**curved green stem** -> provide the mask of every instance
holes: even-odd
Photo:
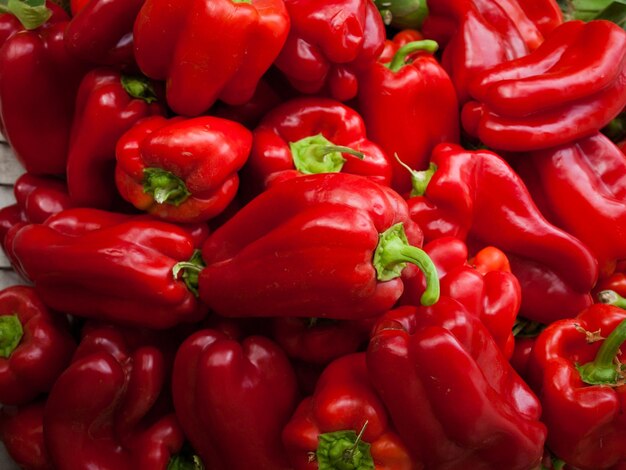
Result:
[[[318,466],[318,470],[373,470],[375,467],[370,449],[371,445],[363,441],[362,438],[368,423],[367,420],[358,435],[353,431],[340,431],[318,435],[319,444],[316,453],[316,458]]]
[[[290,148],[295,168],[303,174],[312,174],[340,172],[346,160],[342,155],[344,153],[363,159],[364,154],[349,147],[335,145],[327,139],[321,133],[317,135],[303,138],[295,142],[290,143]]]
[[[52,12],[46,5],[44,0],[0,0],[0,13],[9,13],[13,15],[18,19],[25,29],[32,30],[41,26],[52,16]]]
[[[187,261],[180,262],[174,265],[172,269],[172,273],[175,279],[178,279],[182,270],[182,280],[190,291],[198,298],[199,275],[205,266],[205,264],[202,258],[200,250],[195,250],[191,258]]]
[[[17,315],[5,315],[0,317],[0,357],[5,358],[9,358],[20,342],[23,336],[23,327]]]
[[[144,76],[133,76],[121,75],[121,83],[124,89],[131,97],[143,100],[144,101],[149,104],[154,102],[158,99],[154,88],[148,78]]]
[[[144,176],[143,183],[144,193],[152,194],[155,201],[160,204],[165,203],[178,206],[188,199],[191,194],[182,179],[170,172],[161,168],[146,168],[143,170]]]
[[[599,302],[605,304],[612,305],[626,310],[626,299],[618,294],[617,292],[610,290],[605,290],[598,293],[597,296]]]
[[[611,333],[603,342],[594,360],[586,364],[577,367],[583,381],[588,384],[595,385],[599,384],[616,385],[620,374],[617,366],[615,360],[622,344],[626,341],[626,320],[623,320]]]
[[[422,40],[420,41],[414,41],[406,44],[398,49],[391,61],[386,66],[393,72],[398,72],[406,63],[407,57],[414,53],[423,51],[433,53],[437,51],[438,45],[434,40]]]
[[[403,162],[395,152],[394,156],[398,163],[411,174],[412,189],[410,193],[410,197],[422,196],[425,194],[428,184],[437,170],[437,166],[431,162],[428,169],[419,171],[413,169]]]

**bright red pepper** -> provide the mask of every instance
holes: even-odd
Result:
[[[78,206],[111,209],[122,202],[115,185],[115,150],[117,142],[138,120],[152,115],[164,113],[162,107],[156,102],[157,98],[151,84],[142,77],[125,76],[112,69],[101,68],[90,71],[82,80],[78,93],[67,164],[67,182],[72,201]]]
[[[295,316],[340,319],[359,319],[378,316],[395,304],[404,289],[400,274],[408,264],[416,264],[427,273],[428,287],[421,300],[427,305],[436,302],[438,295],[438,281],[435,267],[419,246],[421,242],[420,228],[410,220],[405,201],[395,192],[364,177],[342,173],[327,173],[301,176],[273,186],[253,200],[213,233],[203,245],[202,253],[206,266],[199,275],[200,298],[214,311],[223,316]]]
[[[37,401],[18,407],[11,407],[3,406],[0,410],[0,440],[4,445],[8,454],[19,467],[24,470],[54,470],[49,458],[45,445],[43,431],[43,418],[45,401]]]
[[[327,92],[331,97],[340,101],[346,101],[356,97],[358,90],[358,73],[376,61],[384,47],[385,31],[381,16],[372,0],[335,0],[328,2],[320,2],[316,0],[286,0],[285,4],[291,18],[291,28],[286,42],[274,64],[287,76],[293,86],[302,93],[310,93]]]
[[[391,181],[391,163],[383,151],[374,143],[368,139],[366,127],[360,115],[352,109],[336,101],[324,98],[309,98],[305,97],[291,100],[273,109],[253,132],[254,139],[251,153],[245,167],[243,179],[246,193],[257,194],[271,185],[289,178],[304,174],[343,172],[365,176],[381,184],[388,185]]]
[[[313,395],[304,399],[283,431],[283,440],[290,463],[295,470],[307,470],[349,468],[385,470],[411,470],[422,468],[421,464],[413,462],[407,449],[391,426],[385,406],[377,395],[368,375],[365,353],[357,353],[339,358],[326,367],[318,382]]]
[[[10,405],[20,405],[30,402],[41,393],[49,391],[59,375],[69,363],[76,346],[70,333],[68,321],[61,315],[50,312],[31,287],[23,286],[12,286],[0,291],[0,403]]]
[[[410,449],[415,460],[424,462],[426,468],[466,468],[476,470],[501,468],[527,470],[535,468],[541,461],[546,433],[545,427],[539,420],[542,406],[532,392],[510,366],[480,320],[456,301],[448,297],[442,297],[438,303],[430,307],[402,307],[387,313],[379,320],[367,352],[367,364],[372,382],[388,409],[399,435]]]
[[[431,161],[436,168],[413,176],[423,178],[416,193],[424,195],[409,198],[409,205],[412,219],[422,228],[427,242],[443,236],[453,236],[467,241],[470,247],[494,246],[505,252],[522,287],[522,302],[521,313],[524,317],[544,323],[576,314],[580,306],[584,307],[591,301],[590,292],[598,278],[598,263],[586,245],[571,235],[549,223],[538,210],[522,180],[504,160],[493,152],[481,150],[475,151],[466,150],[456,145],[441,144],[434,150]]]
[[[161,342],[137,341],[137,332],[104,326],[89,330],[81,342],[72,363],[58,379],[47,398],[44,414],[44,430],[45,442],[55,469],[64,470],[92,467],[101,470],[166,470],[171,457],[181,450],[184,440],[183,433],[171,408],[167,395],[168,359],[161,350]]]
[[[173,272],[177,263],[192,259],[199,241],[194,234],[195,227],[184,228],[144,217],[135,217],[91,209],[69,209],[48,218],[44,224],[31,224],[11,230],[6,237],[7,252],[16,270],[34,283],[36,291],[50,308],[74,315],[154,328],[168,328],[180,323],[199,321],[206,313],[206,309],[194,296],[195,275],[183,269]]]
[[[216,0],[209,3],[190,0],[146,0],[134,25],[135,56],[141,71],[149,77],[160,80],[167,80],[167,102],[177,114],[196,116],[209,109],[217,99],[233,105],[243,104],[252,97],[258,82],[277,56],[286,40],[290,22],[283,0]]]
[[[517,2],[524,11],[528,17],[537,27],[544,37],[548,35],[563,22],[563,15],[559,3],[555,0],[517,0]]]
[[[170,119],[157,116],[140,121],[119,139],[116,152],[117,164],[115,172],[116,185],[121,196],[138,208],[165,220],[176,222],[203,222],[220,214],[235,197],[239,184],[238,170],[243,166],[249,154],[252,143],[252,134],[239,123],[219,118],[206,116],[189,119],[178,117]]]
[[[282,350],[267,338],[259,336],[248,337],[240,343],[215,330],[206,329],[196,332],[181,345],[175,359],[172,383],[173,399],[177,415],[185,434],[200,457],[205,467],[214,470],[280,470],[289,468],[281,440],[281,433],[295,407],[297,393],[296,380],[292,368]]]
[[[620,113],[626,105],[626,32],[614,23],[602,19],[589,22],[569,21],[554,30],[537,50],[524,57],[494,66],[473,77],[469,89],[474,100],[464,106],[462,116],[463,128],[491,148],[510,151],[521,151],[545,149],[570,142],[596,133]]]
[[[380,145],[391,159],[395,154],[406,164],[415,169],[422,170],[428,168],[430,153],[437,144],[444,142],[459,142],[459,124],[458,103],[455,90],[450,78],[432,55],[425,53],[414,56],[415,52],[426,51],[432,53],[438,46],[432,41],[418,41],[398,46],[394,56],[388,60],[382,59],[368,68],[360,75],[359,106],[371,139]],[[402,193],[409,192],[411,183],[409,175],[394,158],[393,188]],[[407,35],[406,31],[396,40],[401,44]]]
[[[623,417],[625,393],[620,347],[626,338],[626,311],[610,305],[594,304],[574,318],[557,321],[548,326],[537,338],[530,361],[530,381],[542,401],[544,411],[542,418],[548,429],[547,445],[554,453],[570,465],[583,470],[616,469],[626,464],[626,451],[623,444],[626,434]]]

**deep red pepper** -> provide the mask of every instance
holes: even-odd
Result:
[[[142,77],[126,76],[112,69],[100,68],[89,72],[82,81],[78,92],[67,164],[67,180],[70,196],[76,206],[109,209],[120,205],[121,199],[115,185],[115,151],[117,140],[140,119],[153,115],[163,113],[163,109],[156,101],[157,97],[151,83]]]
[[[45,401],[36,401],[23,406],[15,407],[3,406],[0,410],[0,440],[4,445],[8,454],[19,467],[24,470],[53,470],[44,441],[43,428],[43,418]]]
[[[196,116],[210,108],[217,99],[233,105],[245,104],[253,95],[258,81],[270,66],[280,51],[286,39],[290,22],[283,0],[216,0],[209,3],[190,0],[146,0],[134,24],[134,39],[136,60],[143,73],[152,78],[167,81],[167,102],[177,114]]]
[[[291,27],[288,38],[277,59],[275,64],[287,77],[293,86],[302,93],[310,93],[327,92],[331,97],[340,101],[346,101],[356,97],[358,90],[358,73],[374,63],[383,50],[385,37],[385,31],[381,16],[373,2],[369,0],[335,0],[331,2],[321,2],[314,0],[286,0],[285,4],[291,18]]]
[[[0,291],[0,328],[2,332],[0,346],[0,403],[10,405],[21,405],[31,401],[40,394],[49,391],[59,375],[69,363],[76,346],[70,333],[68,321],[61,315],[50,312],[31,287],[23,286],[12,286]]]
[[[524,11],[528,17],[537,27],[544,37],[548,35],[557,27],[563,23],[563,15],[561,9],[557,0],[517,0],[517,2]]]
[[[138,208],[165,220],[176,222],[203,222],[220,214],[234,198],[239,186],[238,170],[242,167],[248,157],[252,143],[252,133],[238,123],[215,117],[207,116],[188,119],[177,117],[169,119],[155,115],[138,123],[122,136],[117,143],[115,178],[117,188],[122,197]]]
[[[254,140],[251,153],[244,170],[244,192],[256,195],[269,186],[283,180],[303,174],[342,172],[366,176],[381,184],[388,185],[391,181],[391,164],[388,158],[380,148],[368,139],[366,127],[360,115],[352,109],[336,101],[323,98],[305,98],[291,100],[278,106],[265,116],[253,133]]]
[[[326,367],[319,380],[312,395],[301,402],[282,434],[289,461],[295,470],[308,470],[345,468],[387,470],[413,470],[422,467],[417,462],[413,462],[406,447],[391,426],[385,406],[377,395],[368,375],[365,353],[357,353],[339,358]]]
[[[430,307],[403,307],[390,311],[380,318],[367,352],[367,364],[372,382],[388,409],[398,433],[410,449],[415,460],[424,462],[426,468],[469,468],[473,470],[501,468],[526,470],[537,467],[542,456],[546,430],[540,421],[541,407],[537,398],[510,366],[480,320],[452,298],[442,296],[438,303]]]
[[[602,19],[589,22],[569,21],[554,30],[537,50],[524,57],[494,66],[473,77],[469,89],[474,100],[464,106],[462,116],[463,128],[491,148],[510,151],[540,150],[564,144],[596,133],[620,113],[626,105],[626,32],[614,23]]]
[[[400,274],[410,264],[416,264],[427,273],[428,288],[422,297],[422,303],[431,304],[438,299],[438,280],[434,265],[419,247],[421,240],[419,227],[410,220],[405,202],[397,193],[364,177],[342,173],[327,173],[301,176],[273,186],[253,200],[213,233],[203,245],[202,254],[207,266],[199,274],[200,297],[214,311],[223,316],[295,316],[340,319],[358,319],[378,316],[395,304],[404,289]]]
[[[516,321],[513,329],[513,333],[515,337],[515,343],[513,353],[509,359],[512,366],[523,379],[528,382],[529,372],[529,364],[535,342],[538,336],[546,326],[542,324],[530,321],[519,317]]]
[[[259,336],[248,337],[240,343],[215,330],[206,329],[196,332],[181,345],[176,356],[172,380],[174,405],[183,430],[206,467],[215,470],[280,470],[289,468],[281,440],[281,433],[295,407],[297,392],[295,375],[283,351],[267,338]]]

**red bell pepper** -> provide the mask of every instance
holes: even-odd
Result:
[[[160,80],[167,80],[167,102],[175,113],[195,117],[210,108],[217,99],[233,105],[243,104],[252,97],[259,80],[268,69],[279,53],[286,39],[290,22],[283,0],[219,0],[208,3],[191,0],[146,0],[138,16],[134,26],[135,57],[142,72],[149,77]]]
[[[168,376],[167,358],[160,350],[161,343],[136,344],[135,332],[107,327],[91,329],[81,343],[72,363],[58,379],[47,398],[44,414],[44,434],[46,446],[55,469],[66,470],[92,467],[101,470],[166,470],[171,457],[182,449],[184,436],[167,400]]]
[[[518,281],[510,271],[497,265],[501,263],[507,265],[506,255],[493,247],[487,247],[476,255],[481,261],[488,256],[496,257],[496,261],[488,261],[496,266],[487,267],[483,264],[481,272],[468,262],[468,249],[463,241],[452,237],[444,237],[433,240],[423,247],[437,268],[440,284],[441,295],[448,296],[459,302],[471,313],[480,318],[505,356],[509,358],[513,352],[514,340],[512,329],[521,304],[521,289]],[[402,304],[419,305],[419,298],[424,290],[424,277],[420,272],[411,271],[403,276],[406,288],[399,302]],[[488,251],[492,254],[483,254],[484,250]]]
[[[548,35],[561,24],[563,23],[563,15],[559,3],[555,0],[517,0],[517,2],[524,11],[528,17],[537,27],[544,37]]]
[[[179,349],[175,359],[172,382],[172,393],[177,416],[186,435],[201,459],[205,467],[214,470],[280,470],[289,468],[281,440],[281,433],[296,404],[297,387],[293,370],[282,350],[267,338],[259,336],[248,337],[240,343],[215,330],[206,329],[197,332],[186,340]]]
[[[367,365],[372,382],[387,407],[399,435],[410,449],[415,460],[424,462],[426,468],[467,468],[472,470],[501,468],[526,470],[535,468],[541,460],[546,433],[545,427],[539,420],[542,406],[532,392],[510,366],[481,321],[456,301],[448,297],[442,297],[438,303],[430,307],[403,307],[390,311],[380,318],[367,351]]]
[[[333,98],[340,101],[346,101],[356,97],[358,90],[358,74],[376,61],[383,49],[385,37],[385,28],[378,10],[371,0],[335,0],[331,2],[320,2],[316,0],[286,0],[285,4],[291,18],[291,28],[286,42],[275,63],[299,92],[312,94],[325,91]]]
[[[540,333],[547,326],[542,324],[521,318],[516,319],[513,329],[513,333],[515,337],[515,342],[514,349],[509,361],[518,374],[526,381],[528,381],[529,373],[529,365],[535,341]]]
[[[69,330],[69,325],[63,316],[50,312],[30,286],[13,286],[0,291],[0,403],[8,405],[20,405],[30,402],[41,393],[49,391],[57,378],[69,363],[76,346]]]
[[[389,185],[391,181],[391,163],[382,150],[366,136],[366,127],[360,115],[352,109],[336,101],[323,98],[305,98],[291,100],[273,109],[253,132],[253,144],[250,156],[246,164],[243,177],[245,192],[256,195],[271,185],[289,178],[304,174],[343,172],[365,176],[381,184]]]
[[[313,395],[304,399],[283,431],[283,440],[290,463],[295,470],[337,469],[344,468],[388,470],[411,470],[423,467],[413,461],[407,449],[390,425],[387,412],[368,376],[365,353],[357,353],[339,358],[326,367],[318,382]]]
[[[199,321],[206,313],[206,309],[195,297],[196,274],[183,269],[174,269],[177,263],[192,259],[196,264],[200,262],[194,254],[198,242],[192,232],[181,227],[143,217],[138,218],[91,209],[70,209],[48,218],[44,224],[31,224],[11,230],[6,237],[7,251],[16,270],[34,283],[36,291],[50,308],[74,315],[160,329],[182,323]]]
[[[425,51],[433,53],[438,45],[432,41],[416,41],[398,47],[393,58],[373,64],[360,75],[359,106],[371,139],[380,145],[389,157],[396,155],[406,164],[415,169],[422,170],[428,168],[430,153],[437,144],[444,142],[459,142],[459,124],[458,103],[455,90],[450,78],[432,55],[425,53],[414,56],[415,52]],[[401,193],[409,192],[411,184],[409,175],[394,159],[394,167],[392,187]],[[403,32],[398,39],[399,44],[407,35]]]
[[[122,197],[138,208],[165,220],[177,222],[203,222],[220,214],[235,197],[239,184],[238,170],[243,166],[250,152],[252,137],[251,132],[238,123],[219,118],[207,116],[189,119],[179,117],[168,119],[156,116],[138,123],[121,137],[117,145],[115,179],[118,190]]]
[[[207,266],[199,274],[200,297],[214,311],[223,316],[295,316],[340,319],[360,319],[378,316],[395,304],[404,289],[400,276],[407,264],[416,264],[426,272],[428,287],[421,299],[424,304],[432,304],[438,299],[438,282],[436,270],[428,256],[416,246],[421,244],[420,228],[410,220],[405,202],[397,193],[364,177],[342,173],[327,173],[301,176],[273,186],[249,203],[210,236],[202,247],[202,254]]]
[[[569,465],[582,470],[617,469],[626,464],[626,450],[623,445],[625,433],[623,420],[625,391],[620,347],[626,339],[626,311],[611,305],[594,304],[574,318],[557,321],[548,326],[537,338],[530,361],[530,381],[542,401],[544,412],[542,418],[548,429],[547,446]]]
[[[49,458],[44,440],[43,429],[44,401],[37,401],[18,407],[11,407],[3,406],[0,410],[0,440],[4,445],[8,454],[19,467],[24,470],[54,470]]]
[[[142,77],[126,76],[112,69],[101,68],[90,71],[84,78],[78,92],[67,164],[67,182],[72,201],[78,206],[111,209],[120,203],[121,199],[115,185],[115,149],[117,140],[140,119],[153,115],[163,113],[162,107],[156,102],[157,98],[153,88],[149,82]]]
[[[472,247],[494,246],[505,252],[511,263],[512,270],[520,282],[522,290],[522,302],[521,313],[524,317],[544,323],[576,314],[580,305],[585,306],[591,300],[590,292],[598,277],[598,262],[586,246],[577,239],[548,222],[538,210],[522,180],[504,160],[493,152],[481,150],[473,151],[465,150],[456,145],[441,144],[433,152],[431,163],[436,168],[414,175],[423,179],[416,193],[424,195],[409,198],[411,217],[422,228],[427,242],[443,236],[452,236],[465,240]]]
[[[71,54],[84,61],[102,65],[110,65],[128,67],[134,64],[133,38],[132,32],[135,20],[145,0],[90,0],[76,10],[73,9],[73,19],[69,22],[65,35],[65,44],[67,49]]]
[[[522,151],[544,149],[568,143],[596,133],[620,113],[626,105],[626,31],[610,21],[596,20],[589,22],[569,21],[553,31],[539,49],[524,57],[492,67],[473,77],[469,90],[474,100],[464,106],[462,116],[463,128],[491,148],[510,151]]]

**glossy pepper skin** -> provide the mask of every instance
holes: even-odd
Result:
[[[53,470],[44,441],[43,428],[43,420],[45,401],[41,400],[17,407],[3,406],[0,412],[0,440],[15,463],[23,470]]]
[[[0,354],[0,403],[7,405],[20,405],[28,403],[40,394],[49,391],[57,378],[69,363],[76,346],[69,330],[69,325],[63,316],[50,312],[38,296],[33,288],[25,286],[12,286],[0,291],[0,328],[2,335]]]
[[[229,338],[217,330],[207,329],[197,332],[185,340],[176,354],[172,380],[173,385],[172,392],[176,413],[187,438],[200,457],[205,467],[216,470],[241,470],[254,468],[261,470],[280,470],[289,468],[281,440],[281,433],[296,405],[297,391],[296,380],[292,367],[281,349],[267,338],[253,335],[240,342]]]
[[[290,463],[295,470],[308,470],[340,468],[369,468],[379,470],[410,470],[423,468],[421,464],[412,461],[410,454],[390,423],[387,410],[375,391],[368,374],[365,353],[358,353],[344,356],[335,360],[325,368],[318,381],[313,394],[302,401],[281,434]],[[348,451],[356,446],[355,451]]]
[[[389,185],[391,181],[391,164],[388,158],[378,145],[369,140],[365,124],[360,115],[354,110],[337,101],[325,98],[312,98],[304,97],[288,101],[275,108],[263,118],[260,124],[253,132],[253,144],[251,153],[245,167],[244,190],[256,194],[273,184],[298,175],[331,172],[343,172],[365,176],[383,185]]]
[[[407,33],[403,32],[396,36],[386,51],[395,51],[391,59],[381,59],[361,73],[358,101],[370,138],[380,145],[393,162],[393,188],[402,193],[409,192],[411,184],[409,175],[395,159],[394,154],[412,168],[423,170],[427,168],[431,152],[436,145],[443,142],[459,142],[459,125],[458,102],[453,84],[448,75],[432,55],[437,46],[432,40],[402,44]],[[414,56],[415,51],[420,55]]]
[[[293,316],[341,319],[361,319],[380,315],[394,304],[402,293],[403,283],[399,276],[408,263],[419,263],[428,273],[429,288],[421,300],[426,303],[436,302],[438,289],[435,267],[419,248],[421,237],[420,228],[409,219],[406,203],[397,193],[364,177],[342,173],[327,173],[302,176],[285,181],[270,188],[249,203],[210,236],[202,247],[202,254],[206,266],[199,275],[200,298],[214,311],[223,316]]]
[[[88,0],[78,11],[74,11],[73,17],[69,23],[65,35],[65,44],[67,49],[71,54],[84,61],[101,65],[108,65],[128,68],[134,64],[134,57],[132,32],[135,20],[145,0]]]
[[[54,309],[73,315],[159,329],[168,328],[180,323],[199,321],[207,311],[195,297],[193,284],[184,271],[175,275],[173,269],[177,263],[191,259],[198,244],[192,233],[184,228],[144,217],[135,217],[91,209],[69,209],[49,218],[42,224],[31,224],[11,230],[6,236],[7,250],[16,270],[34,283],[37,292],[45,303]]]
[[[547,208],[552,222],[578,238],[590,248],[598,260],[602,277],[606,277],[614,271],[618,261],[626,258],[626,180],[623,176],[626,172],[626,157],[615,144],[602,134],[598,133],[592,136],[554,148],[532,152],[515,162],[518,171],[523,166],[522,176],[534,199],[542,201]]]
[[[469,312],[477,316],[487,328],[506,358],[512,355],[515,342],[512,329],[521,305],[521,288],[516,278],[511,272],[505,254],[493,247],[487,247],[476,254],[481,264],[477,267],[470,262],[468,248],[462,240],[452,237],[442,237],[427,243],[423,248],[437,268],[440,284],[441,295],[450,297],[462,304]],[[411,271],[403,276],[406,288],[399,301],[401,304],[420,305],[419,299],[425,284],[423,275],[418,271]]]
[[[59,378],[48,396],[44,412],[44,438],[54,468],[61,470],[92,467],[104,470],[166,470],[171,456],[181,450],[184,440],[182,431],[167,399],[168,362],[160,348],[162,343],[136,342],[132,331],[104,326],[90,330],[81,341],[72,363]]]
[[[139,122],[122,136],[117,144],[115,178],[117,188],[122,197],[136,207],[162,219],[174,222],[203,222],[220,214],[235,197],[239,184],[238,170],[243,166],[249,154],[252,143],[252,133],[239,123],[215,117],[207,116],[188,119],[181,117],[169,119],[157,116]]]
[[[474,77],[469,88],[473,100],[465,105],[462,112],[463,127],[470,135],[478,137],[485,145],[495,149],[510,151],[540,150],[564,144],[596,133],[620,113],[626,104],[626,32],[614,23],[603,20],[596,20],[586,23],[579,21],[569,21],[553,31],[539,48],[527,56],[491,67]]]
[[[530,383],[537,392],[542,402],[544,411],[542,418],[548,428],[548,446],[553,452],[570,465],[583,470],[617,468],[626,463],[626,453],[623,446],[625,431],[623,420],[624,398],[623,378],[616,385],[615,380],[600,384],[591,384],[588,375],[581,373],[591,361],[595,361],[602,356],[599,352],[610,336],[626,318],[626,311],[611,305],[594,304],[574,318],[557,321],[548,326],[536,340],[530,360]],[[617,362],[623,357],[616,353],[621,342],[613,342],[612,347],[605,351],[603,360],[596,366],[619,376]]]
[[[210,108],[217,99],[233,105],[243,104],[253,96],[257,83],[278,55],[286,39],[290,22],[283,0],[221,0],[210,2],[191,0],[172,2],[168,0],[146,0],[140,11],[134,26],[135,57],[142,72],[149,77],[159,80],[167,80],[167,102],[176,114],[196,116]]]
[[[123,75],[111,68],[98,68],[89,72],[82,81],[78,92],[67,164],[67,183],[72,201],[76,206],[109,209],[120,205],[121,199],[115,185],[115,151],[117,140],[139,120],[154,115],[163,114],[163,107],[156,102],[157,98],[150,83],[143,78]]]
[[[443,236],[451,236],[466,240],[469,246],[493,246],[503,251],[509,259],[513,273],[517,276],[522,288],[522,316],[544,323],[575,314],[591,302],[590,292],[598,277],[598,262],[586,245],[564,231],[549,223],[538,210],[522,180],[506,162],[495,153],[483,150],[471,151],[455,145],[443,144],[435,148],[430,162],[436,166],[429,181],[430,173],[421,173],[428,180],[425,190],[420,191],[423,195],[410,198],[408,202],[412,219],[422,228],[427,242]]]
[[[411,450],[413,458],[424,463],[426,468],[449,469],[457,468],[486,469],[502,468],[513,469],[531,469],[537,466],[542,456],[546,432],[545,427],[539,420],[541,409],[540,403],[530,389],[512,369],[480,320],[468,311],[458,302],[448,297],[441,297],[438,303],[430,307],[401,307],[385,314],[379,320],[367,351],[367,364],[371,380],[386,406],[399,435]]]
[[[275,63],[299,92],[312,94],[322,92],[339,101],[346,101],[356,97],[358,90],[358,73],[376,61],[384,47],[385,33],[383,21],[374,3],[370,0],[335,0],[331,2],[321,2],[314,0],[286,0],[285,4],[291,18],[291,27],[288,38]]]

